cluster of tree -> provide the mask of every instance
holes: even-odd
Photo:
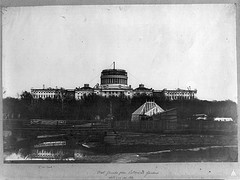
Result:
[[[122,121],[130,121],[132,113],[144,103],[147,101],[154,101],[161,107],[165,110],[177,108],[178,114],[181,118],[185,118],[190,117],[194,114],[206,114],[211,117],[230,117],[237,121],[237,104],[234,102],[229,100],[223,101],[204,101],[196,99],[194,100],[178,100],[170,101],[161,99],[157,97],[151,97],[143,95],[135,97],[131,99],[124,96],[118,97],[111,97],[107,98],[95,95],[85,96],[82,100],[78,101],[74,99],[69,98],[61,99],[52,99],[48,98],[44,99],[34,99],[29,92],[23,92],[20,99],[12,98],[7,98],[3,99],[3,113],[9,117],[14,118],[32,119],[36,118],[49,119],[58,119],[81,120],[94,120],[97,116],[104,120],[111,111],[115,120]]]

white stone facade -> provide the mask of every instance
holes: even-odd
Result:
[[[58,97],[60,93],[59,92],[57,89],[47,88],[49,89],[31,89],[31,93],[34,99],[41,99],[39,98],[44,99],[49,98],[53,99]]]
[[[164,96],[167,100],[189,100],[197,98],[195,96],[197,92],[197,90],[185,90],[181,89],[171,90],[164,89],[162,92]]]
[[[80,88],[76,88],[73,90],[56,89],[50,88],[45,89],[43,86],[43,89],[31,89],[31,93],[34,99],[58,98],[62,98],[63,96],[67,94],[71,95],[71,98],[75,98],[76,100],[80,100],[87,96],[94,94],[100,96],[104,97],[117,96],[125,96],[131,98],[134,96],[138,96],[142,95],[153,96],[154,94],[165,99],[170,100],[188,100],[195,99],[195,95],[197,92],[197,90],[185,90],[181,89],[171,90],[164,89],[160,92],[159,90],[155,91],[151,88],[147,88],[141,83],[138,88],[132,89],[130,85],[128,85],[128,79],[127,72],[122,69],[115,69],[115,64],[113,69],[106,69],[101,72],[100,80],[101,84],[97,84],[92,89],[88,84],[84,84],[84,86]]]

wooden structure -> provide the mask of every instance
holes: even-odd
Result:
[[[164,112],[164,110],[158,105],[154,102],[147,102],[145,103],[141,106],[134,112],[132,114],[131,121],[134,122],[142,121],[143,120],[148,119],[148,117],[152,117],[153,115],[158,114]]]

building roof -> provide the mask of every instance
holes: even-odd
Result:
[[[92,90],[94,88],[88,87],[81,87],[81,90]]]
[[[144,86],[143,84],[139,84],[139,87],[133,90],[136,91],[151,91],[153,90],[145,87]]]
[[[38,88],[32,88],[31,91],[54,91],[67,90],[62,88],[62,89],[48,88],[44,88],[46,89],[41,88],[37,89]]]
[[[158,105],[154,102],[147,102],[145,103],[136,110],[133,114],[144,115],[146,115],[151,116],[151,115],[163,112],[165,111]]]
[[[89,87],[83,87],[79,88],[81,87],[77,87],[76,86],[75,91],[87,91],[85,90],[93,91],[93,88]]]
[[[153,93],[162,93],[164,91],[162,90],[153,90]]]
[[[121,69],[104,69],[101,73],[101,75],[122,75],[127,76],[127,72],[125,70]]]
[[[174,90],[172,89],[173,90],[168,89],[164,88],[166,89],[163,89],[163,91],[172,92],[195,92],[196,94],[197,90],[195,88],[194,90],[188,89],[182,89],[178,88]]]
[[[133,90],[136,91],[151,91],[153,89],[149,89],[144,87],[139,87]]]

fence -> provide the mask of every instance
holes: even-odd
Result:
[[[163,120],[161,121],[152,120],[146,121],[133,122],[129,121],[117,121],[112,123],[112,127],[116,130],[123,131],[142,132],[163,133],[209,133],[207,134],[215,133],[219,133],[236,134],[237,132],[237,124],[232,122],[225,122],[203,121],[182,121],[178,119],[178,121]]]
[[[138,132],[162,132],[168,130],[177,130],[177,122],[157,121],[141,121],[137,122],[123,121],[117,121],[112,123],[112,127],[117,130],[122,130]]]

